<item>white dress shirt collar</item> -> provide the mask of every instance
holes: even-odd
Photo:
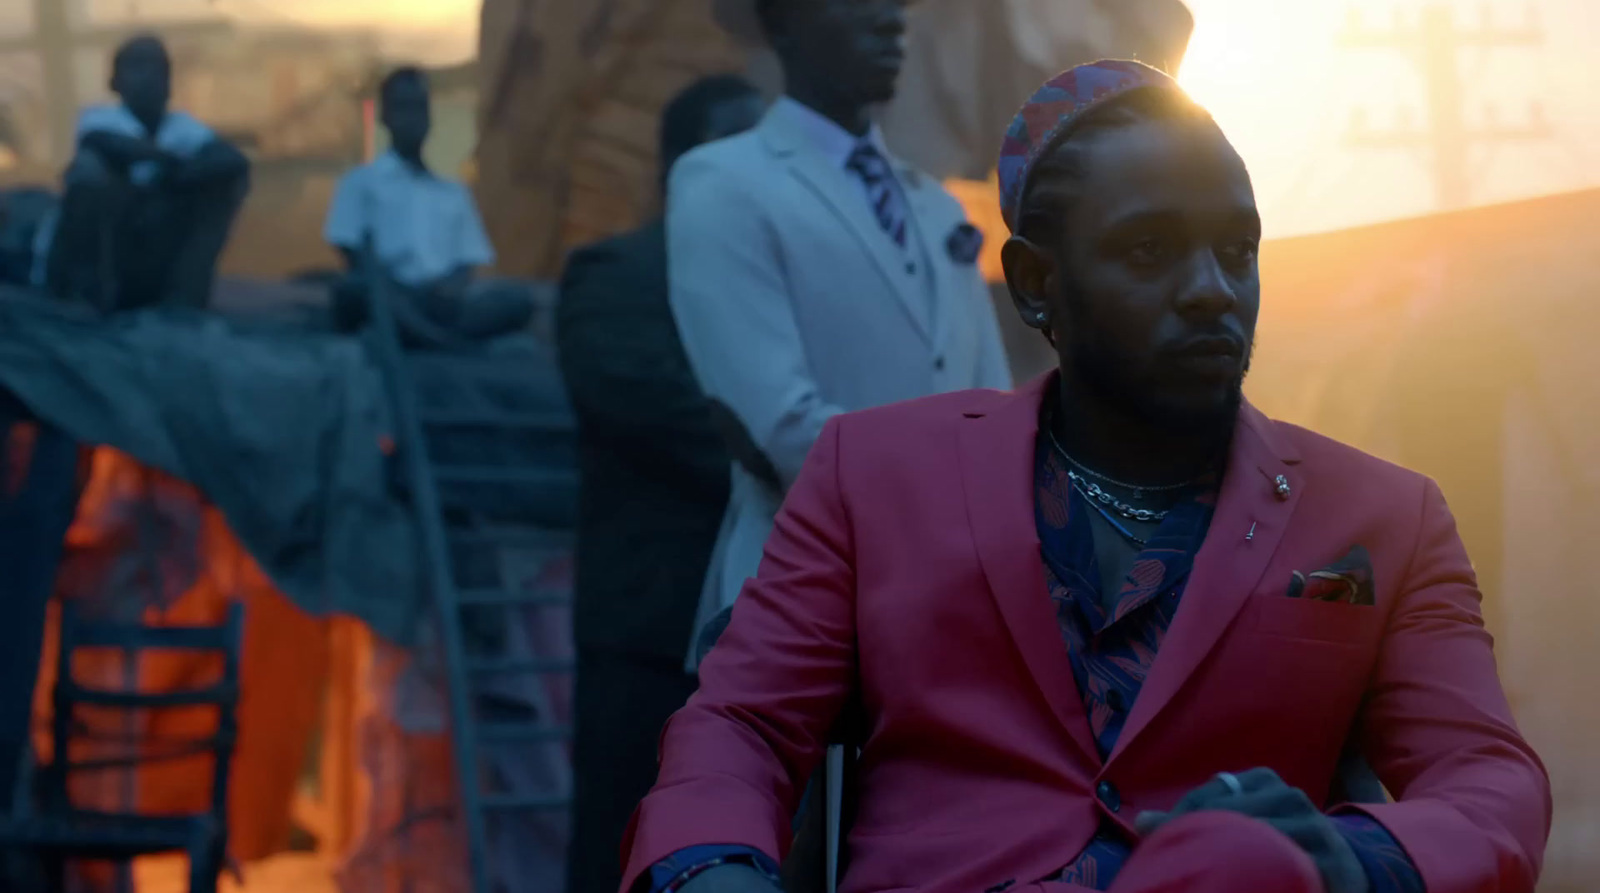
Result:
[[[852,154],[863,141],[870,143],[886,159],[891,158],[878,125],[874,122],[865,136],[856,136],[826,116],[788,96],[781,96],[775,105],[782,105],[786,114],[795,119],[813,148],[841,169],[846,167]]]
[[[376,157],[370,164],[377,170],[385,174],[400,173],[408,173],[414,176],[430,178],[436,178],[432,171],[425,165],[419,167],[408,162],[400,156],[392,147]]]

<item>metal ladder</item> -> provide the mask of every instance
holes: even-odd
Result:
[[[369,236],[364,253],[370,286],[370,340],[393,410],[395,441],[420,538],[421,569],[434,608],[438,648],[443,657],[451,724],[453,757],[461,817],[466,833],[472,893],[491,893],[488,844],[488,814],[519,811],[564,812],[570,808],[570,789],[552,797],[485,793],[481,763],[484,745],[528,745],[570,740],[571,729],[542,722],[479,722],[479,683],[493,677],[567,675],[576,671],[572,660],[484,658],[472,655],[464,632],[463,611],[500,611],[506,618],[527,607],[570,605],[570,599],[489,587],[460,586],[451,546],[507,547],[527,543],[547,545],[551,536],[529,530],[484,528],[452,531],[446,525],[441,487],[466,485],[492,487],[549,483],[554,474],[548,469],[513,469],[476,465],[437,465],[430,459],[428,432],[450,427],[492,430],[544,429],[553,423],[550,418],[463,405],[424,413],[419,406],[415,372],[424,358],[406,355],[390,300],[394,287],[379,271]],[[545,700],[533,710],[537,717],[553,716],[543,685],[536,688]]]

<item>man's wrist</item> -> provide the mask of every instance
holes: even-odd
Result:
[[[1367,893],[1424,893],[1425,889],[1420,873],[1403,848],[1380,822],[1363,813],[1351,812],[1337,814],[1330,817],[1334,826],[1350,846],[1360,864],[1367,882]]]
[[[772,889],[778,889],[778,865],[773,859],[751,848],[737,845],[700,845],[680,850],[652,866],[640,879],[636,890],[642,893],[680,893],[701,876],[723,867],[747,867]],[[741,879],[735,876],[734,880],[744,882],[727,889],[750,889],[752,884],[759,889],[756,879]],[[715,884],[708,883],[694,886],[694,890],[722,889],[723,885],[720,881]],[[726,874],[719,874],[718,878],[727,878]]]

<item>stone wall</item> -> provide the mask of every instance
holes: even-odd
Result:
[[[557,276],[567,249],[634,226],[658,209],[659,196],[656,148],[659,111],[675,93],[702,75],[743,69],[745,53],[713,23],[707,0],[595,0],[579,3],[556,0],[484,0],[481,46],[483,89],[477,189],[482,212],[499,251],[502,273],[543,279]]]
[[[769,53],[735,41],[714,20],[712,0],[484,0],[481,43],[482,101],[478,196],[491,235],[500,249],[503,273],[540,278],[557,276],[567,249],[634,226],[657,209],[660,194],[655,145],[659,112],[672,95],[702,74],[741,70],[768,93],[779,90],[781,77]],[[1139,58],[1172,70],[1181,60],[1194,22],[1181,0],[919,0],[913,8],[906,70],[899,97],[882,115],[890,148],[936,177],[982,180],[992,168],[1001,135],[1015,109],[1033,88],[1061,69],[1106,56]]]

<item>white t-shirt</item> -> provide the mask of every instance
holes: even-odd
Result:
[[[215,139],[215,133],[203,123],[182,111],[169,111],[164,117],[154,137],[155,144],[160,148],[181,158],[190,158]],[[136,138],[148,138],[148,131],[124,104],[89,106],[80,113],[77,128],[77,140],[91,133],[114,133]],[[146,161],[130,168],[129,175],[133,181],[142,185],[151,182],[158,173],[158,165]]]
[[[471,194],[464,186],[409,165],[391,151],[350,172],[341,180],[331,204],[324,231],[326,242],[340,249],[361,250],[366,232],[371,231],[377,256],[397,282],[408,285],[420,285],[442,277],[461,266],[478,267],[492,264],[496,257]]]

